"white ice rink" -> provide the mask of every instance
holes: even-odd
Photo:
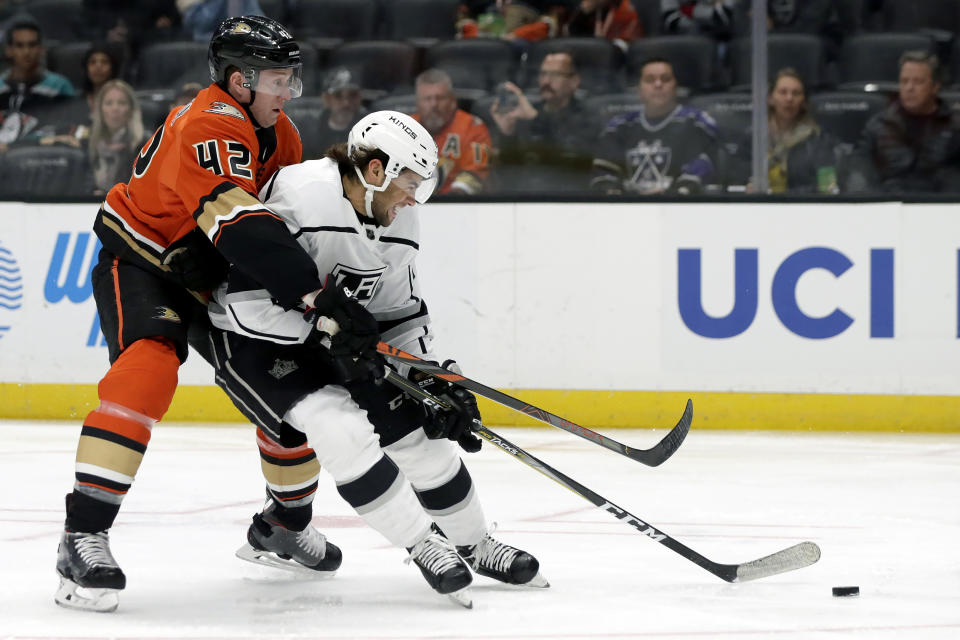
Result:
[[[660,468],[650,469],[556,429],[504,430],[502,434],[601,495],[655,525],[714,561],[743,563],[807,539],[821,545],[820,563],[796,572],[744,584],[727,584],[489,445],[467,459],[489,519],[499,522],[498,537],[536,554],[552,588],[528,591],[477,578],[473,588],[474,610],[464,610],[432,592],[414,567],[403,564],[404,552],[390,548],[349,510],[323,475],[313,522],[344,550],[344,564],[335,579],[307,581],[234,559],[252,514],[260,507],[263,488],[251,427],[157,427],[136,482],[112,532],[113,551],[129,579],[115,614],[68,611],[54,605],[56,548],[63,517],[63,496],[71,487],[78,424],[0,423],[0,638],[232,639],[237,638],[466,638],[487,639],[666,638],[960,638],[960,435],[835,435],[697,431],[696,421],[680,452]],[[663,432],[616,430],[611,436],[638,447],[650,447]],[[860,585],[860,597],[843,599],[830,596],[834,585]]]

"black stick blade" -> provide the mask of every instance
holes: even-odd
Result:
[[[652,448],[647,450],[640,450],[629,448],[627,455],[633,459],[648,466],[655,467],[660,465],[672,456],[680,447],[688,433],[692,422],[693,412],[692,400],[688,399],[683,413],[679,421],[671,431],[656,445]]]

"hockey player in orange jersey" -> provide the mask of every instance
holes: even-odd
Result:
[[[350,358],[374,351],[379,335],[374,318],[356,302],[325,289],[314,263],[289,233],[283,221],[261,203],[257,195],[279,167],[300,162],[302,147],[298,132],[283,112],[284,103],[301,94],[301,59],[299,46],[279,23],[259,15],[225,19],[214,34],[208,51],[212,84],[186,106],[174,108],[135,159],[130,180],[110,189],[93,226],[104,247],[93,273],[94,292],[112,366],[97,387],[101,404],[85,418],[77,450],[74,490],[67,496],[65,529],[61,537],[57,563],[61,583],[54,600],[66,607],[100,611],[113,611],[127,579],[110,552],[108,533],[145,454],[153,425],[165,415],[176,389],[178,367],[187,357],[188,343],[210,360],[205,303],[211,289],[223,279],[231,262],[262,284],[284,308],[305,305],[349,328],[337,347]],[[275,553],[316,571],[333,571],[340,565],[341,552],[309,524],[318,463],[302,436],[258,438],[270,501],[248,530],[248,541],[259,549]]]
[[[416,80],[416,95],[417,111],[413,116],[432,136],[438,147],[440,159],[438,167],[439,188],[437,192],[443,194],[475,194],[484,190],[490,169],[491,138],[488,129],[481,119],[457,108],[457,104],[450,77],[444,70],[430,69],[420,74]]]

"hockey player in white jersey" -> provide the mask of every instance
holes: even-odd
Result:
[[[362,358],[339,357],[338,343],[375,345],[371,331],[392,345],[432,361],[430,319],[418,286],[415,261],[419,246],[417,209],[433,192],[438,149],[427,131],[410,116],[383,110],[366,116],[351,129],[347,144],[330,148],[324,158],[282,168],[263,189],[261,200],[282,219],[329,280],[311,309],[284,309],[273,302],[269,293],[234,267],[227,282],[216,291],[209,312],[214,325],[225,331],[214,338],[219,382],[242,412],[280,443],[291,440],[284,421],[306,436],[320,463],[335,479],[339,493],[370,526],[407,552],[432,587],[469,607],[470,566],[477,573],[511,584],[547,587],[534,556],[492,538],[472,480],[453,443],[470,452],[479,450],[481,442],[469,428],[480,415],[473,395],[440,379],[400,370],[455,407],[447,412],[428,409],[379,379],[384,363],[371,345]],[[334,318],[341,328],[331,342],[318,326],[319,318]],[[253,541],[237,554],[255,561],[258,549]]]

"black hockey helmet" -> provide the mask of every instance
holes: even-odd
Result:
[[[227,71],[231,66],[239,69],[243,76],[243,86],[253,91],[271,91],[266,87],[258,87],[260,71],[268,69],[292,69],[293,73],[287,85],[291,91],[291,97],[298,97],[302,92],[302,59],[299,45],[281,24],[267,17],[253,15],[227,18],[219,24],[211,39],[208,51],[208,63],[212,81],[225,88],[227,79]]]

